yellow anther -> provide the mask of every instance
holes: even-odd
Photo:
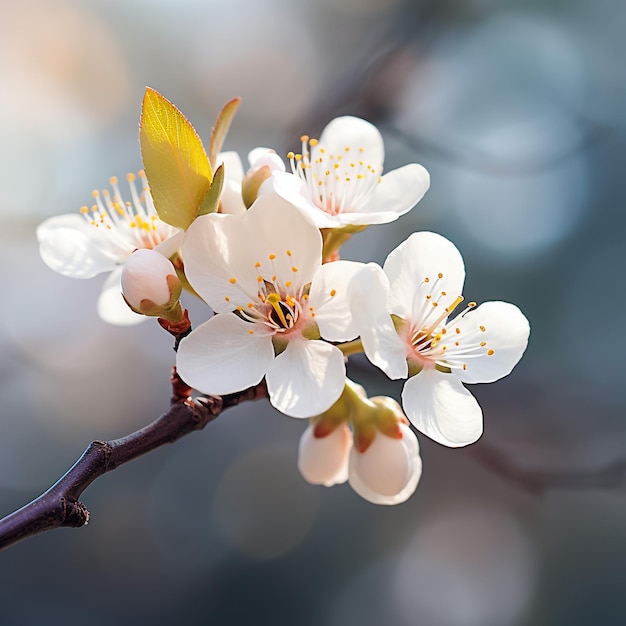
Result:
[[[254,304],[252,303],[247,303],[247,307],[248,309],[252,309],[254,306]]]
[[[487,355],[492,356],[494,354],[494,350],[493,349],[489,349],[487,352]]]
[[[291,268],[292,272],[296,273],[297,272],[299,271],[297,267],[293,266]]]
[[[434,301],[435,302],[432,302],[433,307],[437,307],[438,305],[438,303]]]
[[[292,283],[291,281],[286,281],[285,285],[287,288],[291,287]]]
[[[88,214],[89,212],[89,208],[87,206],[83,206],[80,208],[80,212],[83,214]]]
[[[291,250],[286,250],[286,252],[287,256],[291,257],[292,255],[292,254]]]
[[[269,302],[277,315],[284,328],[288,328],[289,326],[282,309],[280,306],[281,299],[279,294],[275,293],[270,293],[267,298],[267,302]]]
[[[330,292],[330,296],[333,297],[336,295],[336,290],[334,289],[333,288]]]
[[[483,341],[478,344],[482,347],[486,346],[486,342],[484,341]]]
[[[260,274],[257,278],[257,280],[259,283],[263,282],[264,279],[263,278]]]
[[[135,174],[131,172],[126,175],[126,178],[128,182],[133,182],[137,179],[136,178]]]
[[[460,334],[461,333],[461,329],[457,327],[455,330],[457,334]]]
[[[226,302],[230,302],[230,298],[229,296],[225,296],[225,298],[224,298]]]
[[[432,299],[432,295],[431,294],[427,294],[429,295],[426,295],[426,300],[428,300]]]
[[[97,198],[98,198],[100,194],[99,194],[98,190],[93,190],[92,193],[92,197]]]
[[[256,262],[255,265],[256,269],[257,268],[261,267],[261,263],[260,262]]]
[[[273,275],[271,280],[273,281],[271,282],[275,282],[277,280],[277,276],[275,275]]]
[[[242,312],[243,310],[243,309],[240,305],[236,307],[236,308],[238,312]]]
[[[447,292],[443,291],[441,293],[442,296],[446,296],[447,294]]]
[[[229,280],[229,281],[231,284],[235,284],[237,282],[236,279],[237,278],[231,277]]]
[[[463,370],[466,371],[467,369],[467,365],[465,362],[463,365]]]
[[[345,147],[345,152],[349,152],[350,151],[350,147],[348,146]]]
[[[483,332],[487,331],[486,330],[485,326],[481,326],[483,325],[479,326],[480,330]]]
[[[318,145],[318,139],[312,138],[309,142],[310,146],[314,147]]]
[[[335,163],[333,167],[335,168],[333,169],[338,169],[340,167],[339,163]]]
[[[292,159],[294,159],[295,155],[295,153],[291,151],[287,153],[287,158],[291,160]]]
[[[423,282],[425,283],[429,283],[430,281],[431,280],[427,277],[426,277]]]
[[[295,156],[295,160],[299,162],[300,161],[302,160],[302,155],[300,154],[296,154]]]
[[[438,273],[438,278],[441,279],[443,278],[443,274],[442,273]]]
[[[358,151],[361,153],[363,153],[364,152],[364,148],[363,147],[359,147]]]
[[[473,301],[471,302],[469,302],[467,306],[470,308],[473,308],[477,306],[477,303]]]
[[[273,260],[277,257],[276,256],[275,254],[271,254],[268,256],[269,260]]]
[[[118,182],[118,178],[115,176],[111,176],[113,177],[110,177],[109,181],[111,185],[116,185]]]
[[[305,301],[309,299],[309,295],[307,294],[303,294],[303,300],[305,300]]]
[[[250,329],[249,331],[248,329],[248,334],[252,335],[254,334],[254,330]]]
[[[362,174],[358,174],[357,177],[357,179],[363,179],[364,177],[364,175]]]

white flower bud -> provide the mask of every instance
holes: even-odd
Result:
[[[378,431],[372,442],[362,454],[355,448],[351,449],[349,463],[349,482],[353,489],[366,500],[376,504],[396,504],[405,501],[414,491],[421,475],[422,464],[419,454],[419,448],[416,436],[405,423],[399,423],[402,438],[392,438]]]
[[[181,286],[176,274],[175,268],[169,260],[158,252],[148,249],[139,249],[132,253],[123,267],[121,279],[122,290],[124,297],[131,308],[137,312],[149,315],[154,315],[153,310],[163,308],[168,309],[178,300],[181,290]]]
[[[315,424],[311,423],[300,438],[298,458],[298,469],[305,480],[312,484],[321,484],[328,486],[345,482],[348,477],[348,462],[349,454],[352,444],[352,435],[347,425],[343,422],[329,434],[323,437],[315,437]]]

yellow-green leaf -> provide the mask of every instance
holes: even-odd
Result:
[[[199,207],[198,216],[207,214],[217,212],[219,205],[224,179],[224,165],[222,163],[214,173],[212,182]]]
[[[212,178],[212,169],[201,140],[193,127],[183,114],[169,101],[153,89],[147,88],[143,99],[140,123],[140,140],[143,163],[155,207],[160,218],[173,226],[186,229],[197,216],[199,208],[211,184]]]
[[[210,142],[210,150],[209,150],[211,166],[215,169],[217,157],[222,148],[226,136],[232,121],[242,98],[236,97],[225,104],[218,115],[216,122],[212,130]]]

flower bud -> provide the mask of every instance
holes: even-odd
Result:
[[[249,208],[259,195],[261,187],[265,181],[269,179],[274,171],[285,171],[285,167],[284,163],[274,150],[263,148],[256,148],[249,153],[248,158],[250,166],[243,179],[242,186],[242,195],[245,206]]]
[[[396,504],[405,501],[414,491],[421,475],[422,464],[419,454],[419,448],[416,436],[405,423],[399,422],[400,437],[389,437],[378,430],[373,440],[364,452],[360,452],[355,448],[351,449],[349,463],[349,482],[353,489],[366,500],[376,504]]]
[[[328,486],[345,482],[348,477],[348,460],[352,442],[351,432],[344,421],[327,434],[319,436],[320,429],[316,429],[316,425],[313,421],[307,428],[300,439],[298,458],[298,469],[305,480],[312,484],[321,484]]]
[[[171,262],[165,257],[154,250],[146,249],[139,249],[132,253],[124,265],[122,271],[121,282],[124,299],[132,310],[143,315],[166,317],[178,303],[182,288],[181,283]]]

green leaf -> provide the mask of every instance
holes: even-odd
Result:
[[[216,122],[212,130],[210,142],[210,162],[212,167],[216,166],[217,157],[222,148],[226,136],[232,121],[242,98],[236,97],[225,104],[218,115]]]
[[[201,141],[194,128],[182,113],[169,101],[153,89],[147,88],[144,96],[140,121],[140,140],[143,163],[153,200],[159,217],[170,225],[186,229],[197,216],[200,205],[210,187],[212,179],[212,171],[210,163]]]
[[[213,180],[200,205],[198,212],[198,216],[207,214],[217,212],[219,205],[224,179],[224,165],[222,163],[214,173]]]

